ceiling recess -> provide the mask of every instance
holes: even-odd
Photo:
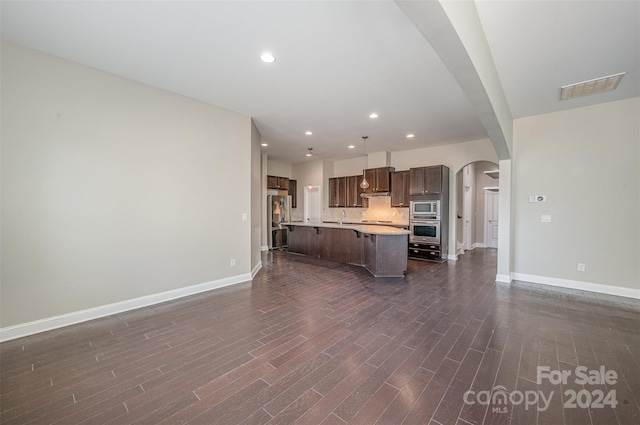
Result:
[[[595,79],[560,87],[561,88],[561,93],[560,100],[568,100],[577,97],[590,95],[610,91],[616,89],[622,77],[624,76],[625,72]]]

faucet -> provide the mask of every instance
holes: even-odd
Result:
[[[342,226],[343,224],[343,219],[344,219],[346,215],[346,211],[343,209],[341,212],[340,218],[339,221],[339,225]]]

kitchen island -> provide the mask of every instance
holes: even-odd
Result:
[[[298,254],[356,265],[363,266],[376,277],[403,277],[407,267],[407,251],[409,231],[395,227],[379,225],[360,225],[354,224],[293,222],[284,224],[288,227],[288,249],[290,253]]]

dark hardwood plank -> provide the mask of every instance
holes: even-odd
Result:
[[[432,425],[509,424],[640,424],[640,309],[611,300],[550,291],[516,282],[510,286],[495,283],[496,250],[475,248],[455,263],[438,264],[411,260],[404,279],[376,279],[359,267],[278,252],[263,253],[263,269],[249,282],[0,344],[0,423],[5,424],[207,424],[428,424]],[[553,396],[548,407],[507,404],[500,412],[489,406],[464,404],[465,391],[492,390],[499,387],[507,391],[538,391]],[[616,383],[577,385],[574,375],[567,383],[536,382],[538,366],[574,372],[579,365],[593,371],[602,366],[617,373]],[[616,391],[618,406],[566,408],[567,391]]]

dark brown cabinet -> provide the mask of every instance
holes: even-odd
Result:
[[[329,178],[329,207],[346,207],[346,177],[341,177],[339,178]]]
[[[267,189],[289,190],[289,179],[284,177],[272,176],[267,175]]]
[[[442,194],[443,179],[448,179],[449,168],[445,166],[439,165],[437,166],[432,166],[416,168],[411,168],[409,172],[410,174],[410,194],[413,195]]]
[[[409,171],[401,171],[399,172],[391,172],[390,176],[391,184],[391,207],[408,207],[410,198],[409,199],[410,180]]]
[[[408,257],[416,259],[434,261],[443,262],[447,259],[443,255],[441,250],[441,246],[436,244],[424,244],[420,243],[410,242],[408,249]]]
[[[295,180],[290,179],[288,183],[288,192],[291,197],[291,208],[297,208],[297,181]]]
[[[361,265],[363,256],[363,234],[352,230],[320,227],[289,226],[289,231],[288,252],[294,253],[356,265]]]
[[[407,235],[391,235],[369,234],[346,228],[325,227],[321,226],[316,227],[292,224],[288,225],[289,233],[288,252],[357,265],[362,265],[376,277],[403,277],[407,267]]]
[[[357,176],[352,176],[346,177],[346,201],[345,206],[350,207],[363,207],[363,199],[361,196],[363,189],[359,186],[364,176],[361,175]]]
[[[363,193],[363,189],[359,186],[364,176],[360,175],[358,176],[352,176],[333,178],[329,178],[329,207],[360,207],[367,206],[361,195]]]
[[[391,172],[395,171],[395,168],[391,167],[381,167],[377,168],[369,169],[364,170],[364,175],[367,180],[369,184],[368,188],[364,190],[365,193],[388,192],[391,190],[390,177]]]
[[[382,235],[364,234],[363,251],[363,266],[376,277],[401,277],[406,272],[407,256],[407,243],[408,237],[386,237]],[[400,264],[405,266],[401,268],[397,267]]]

